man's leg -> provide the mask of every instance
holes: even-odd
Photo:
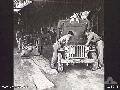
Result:
[[[19,38],[17,42],[18,46],[18,53],[20,53],[20,43],[21,45],[20,40]]]
[[[17,49],[18,47],[18,40],[16,39]]]
[[[56,42],[53,46],[53,50],[54,49],[52,58],[51,63],[51,68],[55,68],[54,65],[57,59],[57,55],[58,45]]]
[[[104,45],[102,40],[101,40],[97,42],[98,46],[97,45],[98,52],[98,56],[100,67],[104,66],[103,59],[103,54],[104,50],[102,49],[104,49]]]
[[[20,53],[22,50],[22,39],[20,37]]]
[[[42,54],[43,46],[42,39],[40,38],[38,38],[38,43],[37,41],[38,45],[37,43],[38,48],[38,52],[41,56]]]
[[[51,68],[55,68],[54,64],[55,64],[57,57],[57,51],[55,51],[54,50],[53,55],[51,62]]]
[[[41,56],[42,55],[42,51],[43,47],[42,45],[40,46],[38,46],[38,52]]]

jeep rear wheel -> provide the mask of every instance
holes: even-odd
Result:
[[[58,53],[58,57],[57,68],[58,71],[61,72],[63,71],[63,63],[61,63],[62,55],[61,53]]]

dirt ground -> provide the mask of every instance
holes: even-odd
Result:
[[[51,47],[47,46],[49,47],[44,47],[44,49],[43,56],[32,56],[29,60],[25,59],[24,63],[22,65],[22,60],[19,53],[18,55],[16,52],[17,51],[15,48],[14,53],[14,83],[15,85],[28,86],[25,88],[16,88],[13,90],[37,90],[36,87],[36,85],[32,82],[31,81],[29,75],[30,74],[34,73],[32,64],[30,60],[34,60],[38,64],[40,68],[39,68],[42,72],[47,78],[50,81],[54,84],[54,87],[46,89],[44,90],[104,90],[104,69],[99,69],[96,71],[92,71],[87,68],[84,64],[78,64],[67,66],[66,66],[64,71],[60,73],[51,73],[47,71],[52,71],[49,65],[52,54],[51,49]],[[48,69],[43,69],[46,68]]]

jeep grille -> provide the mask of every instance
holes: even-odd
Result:
[[[69,52],[69,58],[85,58],[85,45],[70,45]]]

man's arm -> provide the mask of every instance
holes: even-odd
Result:
[[[86,45],[87,46],[88,46],[93,37],[93,33],[90,33],[87,38],[88,38]]]
[[[90,29],[90,21],[88,19],[87,24],[87,29]]]
[[[70,38],[71,37],[66,37],[66,45],[67,45]]]

